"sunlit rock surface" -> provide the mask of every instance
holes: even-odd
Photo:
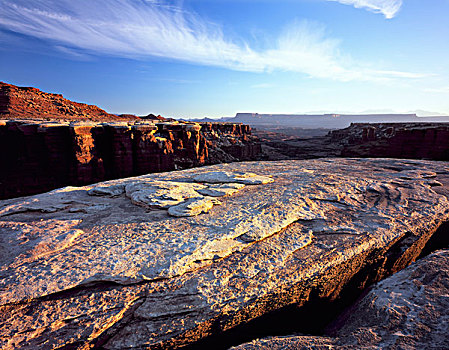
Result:
[[[336,337],[289,336],[258,339],[234,348],[234,350],[279,349],[362,349],[449,349],[449,250],[442,250],[436,252],[374,286],[364,298],[359,301],[344,314],[339,321]]]
[[[323,159],[308,161],[254,162],[225,164],[174,172],[146,175],[82,187],[67,187],[44,194],[0,202],[0,347],[7,349],[19,348],[98,347],[109,349],[178,347],[218,333],[292,303],[306,304],[312,290],[320,291],[318,296],[334,297],[355,274],[374,263],[381,266],[364,284],[400,269],[415,259],[431,234],[449,215],[446,185],[449,171],[447,163],[377,159]],[[227,185],[239,191],[218,197],[204,191]],[[143,191],[137,200],[132,194]],[[380,263],[388,257],[388,264]]]

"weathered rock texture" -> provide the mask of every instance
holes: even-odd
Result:
[[[122,117],[108,113],[96,106],[71,101],[64,98],[61,94],[45,93],[36,88],[30,87],[22,87],[0,82],[0,118],[17,119],[17,118],[43,120],[69,120],[112,121],[135,120],[140,118],[131,115],[127,115]]]
[[[151,122],[131,122],[97,123],[75,122],[46,123],[28,120],[0,120],[0,149],[4,150],[0,155],[0,198],[8,198],[38,193],[67,185],[83,185],[105,180],[203,165],[234,161],[255,159],[260,152],[260,144],[252,137],[250,128],[244,125],[230,124],[159,122],[155,124]]]
[[[348,310],[334,325],[334,336],[321,337],[307,336],[290,336],[261,339],[233,348],[237,350],[270,349],[379,349],[449,349],[449,250],[441,250],[421,260],[374,286],[367,295]]]
[[[431,235],[449,216],[448,186],[449,164],[424,161],[353,159],[328,159],[322,160],[223,164],[213,166],[111,181],[91,186],[62,188],[42,195],[0,202],[0,347],[5,349],[66,348],[85,349],[92,347],[111,349],[174,348],[198,342],[208,336],[215,336],[258,317],[291,305],[306,305],[313,299],[334,299],[348,286],[359,289],[405,267],[416,258]],[[223,194],[206,213],[193,211],[182,217],[171,216],[169,210],[177,205],[190,204],[191,198],[208,199],[211,194],[201,194],[200,190],[214,190],[236,183],[246,186],[233,185],[238,192]],[[138,191],[143,192],[138,201],[132,195]],[[189,208],[183,207],[179,211],[186,213]]]
[[[326,136],[303,139],[288,137],[283,140],[266,132],[260,134],[266,137],[263,146],[266,159],[310,159],[322,157],[368,157],[422,159],[449,161],[449,123],[393,123],[371,124],[356,123],[347,128],[332,131]]]

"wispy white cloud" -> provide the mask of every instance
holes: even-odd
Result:
[[[339,41],[328,36],[324,27],[315,23],[305,21],[293,23],[284,30],[271,46],[261,50],[252,49],[244,40],[226,38],[219,26],[204,20],[197,15],[186,11],[180,6],[175,6],[161,0],[34,0],[0,0],[0,28],[52,42],[58,50],[79,55],[92,54],[144,59],[150,57],[157,57],[204,65],[216,66],[236,70],[256,72],[279,70],[303,73],[311,77],[332,79],[341,81],[358,80],[385,80],[402,78],[418,78],[422,75],[405,72],[374,70],[364,68],[339,52]],[[364,1],[352,1],[360,4]]]
[[[429,92],[438,93],[449,94],[449,86],[444,86],[440,87],[430,88],[425,88],[424,91]]]
[[[347,5],[351,5],[357,8],[364,8],[377,13],[381,13],[388,19],[395,17],[402,5],[402,0],[327,0],[330,1],[335,1]]]

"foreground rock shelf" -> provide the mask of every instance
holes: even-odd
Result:
[[[428,240],[449,215],[448,187],[449,163],[383,159],[318,159],[320,160],[222,164],[208,167],[122,179],[84,187],[68,187],[40,195],[0,202],[0,347],[7,349],[58,348],[62,347],[119,349],[136,348],[173,348],[197,344],[259,317],[292,305],[300,307],[318,299],[335,299],[349,287],[359,290],[405,267],[417,258]],[[208,202],[201,210],[192,209],[191,203]]]

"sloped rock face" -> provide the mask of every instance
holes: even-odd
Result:
[[[74,102],[64,98],[61,94],[45,93],[36,88],[30,87],[22,87],[0,82],[0,118],[5,118],[16,119],[20,118],[24,119],[49,120],[69,120],[112,121],[135,120],[139,118],[129,115],[122,117],[108,113],[96,106],[87,104]]]
[[[208,164],[255,159],[260,152],[260,144],[251,137],[249,128],[242,125],[181,123],[171,122],[152,123],[148,122],[119,122],[101,123],[71,122],[49,123],[27,120],[0,120],[0,148],[7,151],[0,154],[0,165],[2,169],[0,173],[0,198],[7,198],[39,193],[67,185],[83,185],[105,180],[157,172],[188,168]]]
[[[222,164],[207,167],[122,179],[84,187],[68,187],[32,197],[2,201],[0,208],[0,347],[7,349],[20,348],[26,349],[67,347],[81,349],[175,348],[185,345],[195,345],[207,336],[215,336],[258,317],[290,305],[303,306],[313,299],[334,299],[349,284],[361,289],[406,266],[416,258],[431,235],[449,216],[448,188],[449,164],[424,161],[353,159],[324,159],[320,160]],[[215,200],[206,212],[191,210],[192,197],[198,200]],[[221,197],[210,197],[210,190],[233,187],[235,192],[217,191]],[[179,205],[186,205],[181,208],[182,217],[169,212]],[[132,195],[140,191],[139,202]]]
[[[449,301],[448,297],[449,289],[449,250],[442,250],[436,252],[374,286],[363,299],[359,301],[342,316],[334,327],[338,328],[334,337],[293,336],[277,337],[255,340],[232,349],[238,350],[267,349],[293,349],[306,348],[323,349],[327,348],[340,349],[445,349],[449,348]]]

